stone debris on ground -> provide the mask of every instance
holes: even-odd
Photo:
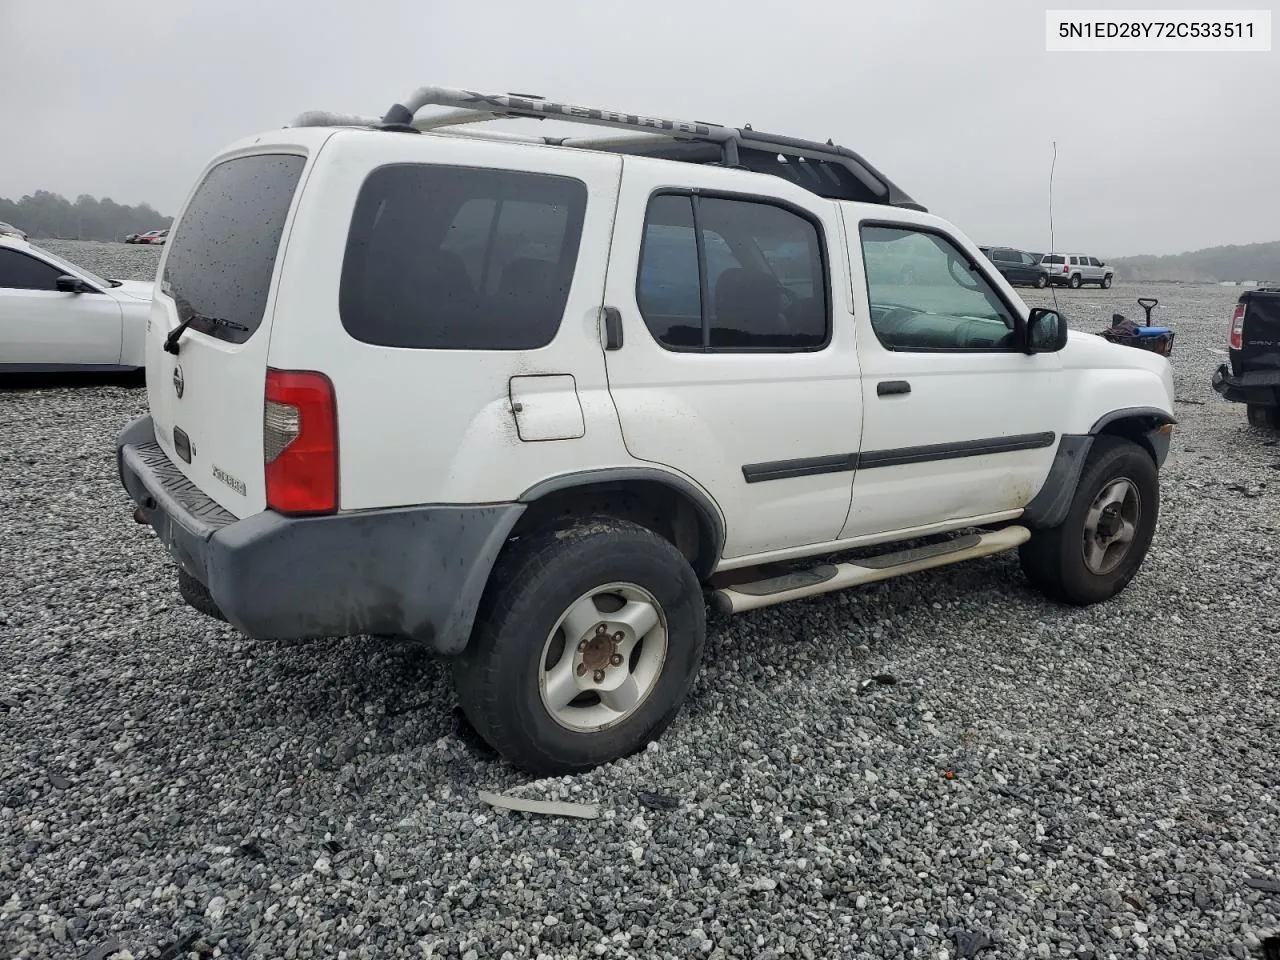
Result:
[[[568,817],[593,820],[599,818],[599,807],[595,804],[571,803],[560,801],[547,801],[481,790],[477,793],[480,800],[496,808],[556,817]]]
[[[1176,957],[1188,960],[1274,956],[1280,897],[1245,881],[1280,876],[1280,782],[1277,778],[1280,484],[1262,485],[1276,459],[1275,441],[1209,388],[1236,294],[1216,287],[1161,286],[1159,321],[1177,330],[1174,367],[1180,405],[1157,535],[1145,568],[1117,601],[1084,610],[1055,606],[1025,586],[1014,555],[1002,555],[719,621],[709,634],[704,665],[684,710],[660,742],[634,756],[576,777],[533,781],[471,745],[456,726],[448,666],[408,647],[370,638],[285,645],[255,642],[183,605],[170,562],[148,528],[136,525],[115,474],[113,438],[147,403],[137,382],[27,382],[0,386],[0,958],[11,960],[153,958],[180,948],[186,957],[495,958],[943,958],[959,956],[958,930],[990,939],[979,959]],[[1030,304],[1062,306],[1073,326],[1089,331],[1151,289],[1119,285],[1107,291],[1023,291]],[[64,242],[47,246],[101,274],[151,279],[158,249]],[[480,789],[600,806],[595,821],[507,814],[477,802]],[[636,800],[656,787],[681,805],[667,812]],[[884,673],[900,681],[863,697],[862,682]]]

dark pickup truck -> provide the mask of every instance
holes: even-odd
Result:
[[[1227,400],[1246,404],[1248,423],[1258,427],[1280,429],[1280,284],[1270,284],[1242,293],[1234,309],[1229,333],[1228,362],[1221,365],[1213,374],[1212,387]]]

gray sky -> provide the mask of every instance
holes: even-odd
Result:
[[[375,115],[422,84],[534,93],[558,100],[681,119],[704,120],[845,144],[860,152],[931,210],[955,222],[976,241],[1048,249],[1048,179],[1052,139],[1058,146],[1054,204],[1057,248],[1080,248],[1106,256],[1175,252],[1222,244],[1280,240],[1280,45],[1270,53],[1089,54],[1045,52],[1044,9],[1070,4],[1027,0],[806,0],[802,3],[698,0],[492,0],[477,4],[405,0],[0,0],[0,130],[0,195],[14,198],[42,187],[69,195],[88,193],[174,212],[203,163],[227,141],[282,125],[303,109],[328,109]],[[1079,6],[1137,8],[1179,5],[1129,1]],[[1218,7],[1274,8],[1275,0]]]

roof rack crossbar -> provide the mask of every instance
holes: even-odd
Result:
[[[600,149],[663,156],[662,143],[670,144],[670,158],[710,163],[712,156],[687,150],[700,142],[718,147],[719,162],[725,166],[752,169],[777,175],[822,195],[926,210],[858,154],[830,141],[823,143],[705,122],[657,118],[601,108],[564,104],[526,93],[488,94],[446,87],[424,86],[389,108],[380,120],[312,112],[300,115],[292,126],[335,124],[369,126],[387,130],[418,132],[506,118],[550,119],[627,131],[632,137],[542,138],[542,142],[591,149]],[[776,155],[820,161],[813,164],[779,163]],[[429,105],[447,109],[419,118],[418,111]],[[836,175],[841,172],[860,188]]]
[[[674,133],[719,142],[732,138],[737,131],[715,124],[655,118],[598,108],[571,105],[554,102],[537,96],[513,94],[488,94],[443,87],[427,86],[418,89],[402,103],[394,104],[383,118],[383,122],[408,123],[423,106],[434,105],[491,113],[495,117],[522,117],[536,119],[560,119],[572,122],[618,128]]]

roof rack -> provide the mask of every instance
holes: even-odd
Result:
[[[420,88],[402,103],[394,103],[380,119],[313,111],[298,115],[289,126],[363,126],[382,130],[413,133],[510,118],[551,119],[628,131],[628,137],[523,137],[507,134],[499,138],[722,166],[776,175],[824,197],[889,205],[922,211],[926,210],[858,154],[829,140],[826,144],[756,131],[748,125],[738,128],[699,121],[691,122],[642,116],[608,109],[562,104],[536,95],[512,93],[491,95],[458,89],[428,86]],[[419,118],[418,112],[427,105],[447,108]]]

